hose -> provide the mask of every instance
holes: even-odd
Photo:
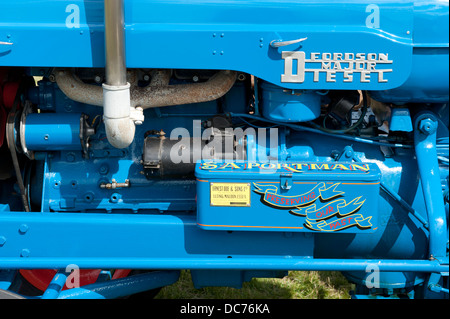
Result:
[[[287,123],[270,120],[266,119],[262,117],[251,115],[243,113],[231,113],[227,113],[232,117],[243,118],[247,118],[274,124],[291,128],[291,129],[299,131],[305,131],[323,135],[335,138],[338,138],[362,143],[375,145],[380,146],[384,146],[396,148],[400,148],[411,149],[413,146],[397,143],[388,143],[378,142],[370,139],[347,135],[341,134],[336,134],[327,132],[317,129],[300,125],[291,124]]]
[[[358,120],[355,124],[345,129],[341,129],[337,130],[333,129],[329,129],[325,127],[320,126],[313,122],[309,122],[312,126],[316,128],[325,132],[336,134],[341,134],[349,132],[355,129],[361,125],[364,119],[368,109],[366,92],[365,94],[364,90],[362,93],[363,97],[363,106],[361,110],[361,115]]]

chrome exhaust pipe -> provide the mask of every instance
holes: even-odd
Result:
[[[110,144],[117,148],[126,148],[132,143],[135,133],[135,122],[142,123],[143,119],[143,113],[142,109],[131,108],[130,84],[127,82],[124,33],[124,5],[123,0],[104,0],[105,26],[106,70],[106,83],[102,84],[103,92],[103,103],[104,111],[103,118],[107,137]]]

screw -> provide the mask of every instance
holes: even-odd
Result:
[[[4,236],[0,236],[0,246],[3,246],[6,242],[6,238]]]

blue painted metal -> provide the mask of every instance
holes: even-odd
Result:
[[[1,271],[0,269],[0,289],[7,290],[8,290],[11,285],[12,281],[13,281],[15,276],[16,276],[17,271],[13,269],[11,270],[6,270],[2,269]]]
[[[352,0],[350,7],[343,2],[332,1],[321,3],[319,15],[316,2],[281,1],[275,4],[266,0],[252,0],[233,2],[196,0],[187,2],[179,1],[154,1],[136,0],[125,2],[125,28],[127,68],[138,68],[233,69],[252,74],[277,85],[281,85],[280,76],[284,69],[281,51],[296,50],[300,47],[296,44],[276,49],[269,45],[272,40],[288,40],[307,37],[307,41],[301,43],[301,48],[308,54],[318,52],[330,52],[329,42],[333,41],[334,47],[331,53],[388,53],[397,72],[385,73],[388,83],[379,83],[374,73],[369,83],[357,82],[362,88],[376,90],[394,88],[404,83],[411,69],[414,8],[411,2],[406,1],[376,2],[386,21],[382,30],[365,25],[368,15],[366,1]],[[9,40],[15,44],[4,51],[0,65],[92,67],[104,67],[103,1],[97,0],[88,1],[76,0],[69,4],[61,3],[56,5],[50,0],[25,5],[21,2],[3,3],[0,8],[5,17],[0,33],[10,35]],[[309,72],[307,81],[302,84],[284,83],[284,87],[295,89],[325,89],[340,88],[341,84],[327,82],[323,73],[319,82],[313,82],[313,73]],[[46,37],[46,49],[53,53],[50,57],[29,55],[30,49],[40,46],[39,38]],[[79,25],[73,22],[72,15],[75,11],[79,12]],[[14,20],[16,8],[21,8],[21,20]],[[349,82],[344,85],[349,89],[355,89],[355,83]],[[156,40],[160,50],[152,50]],[[35,13],[39,11],[43,13],[38,20]],[[73,48],[87,48],[81,52]],[[179,47],[183,47],[183,54],[179,54]],[[21,25],[21,21],[28,21],[27,25]],[[331,35],[329,25],[334,27]]]
[[[268,119],[283,122],[301,122],[310,121],[316,119],[320,114],[321,96],[315,92],[309,92],[301,91],[299,92],[291,91],[278,87],[264,81],[260,86],[261,94],[262,95],[260,104],[262,113],[263,116]]]
[[[389,126],[390,131],[396,131],[411,132],[413,131],[413,127],[411,118],[409,110],[406,108],[396,108],[392,110],[392,112],[390,122],[390,128]]]
[[[35,151],[82,150],[82,141],[80,137],[81,125],[81,114],[71,113],[65,114],[44,113],[40,114],[29,114],[26,118],[25,142],[27,149]]]
[[[244,232],[209,232],[198,228],[195,217],[186,214],[174,215],[148,214],[116,214],[46,213],[26,214],[18,212],[13,214],[2,214],[0,232],[7,238],[7,242],[1,249],[1,259],[0,268],[42,268],[47,266],[63,268],[70,264],[76,264],[81,268],[100,268],[107,269],[124,268],[149,269],[187,269],[194,264],[201,264],[197,259],[208,260],[225,265],[229,256],[236,258],[242,256],[247,262],[254,257],[260,264],[257,268],[270,266],[263,264],[266,256],[276,256],[275,260],[283,260],[287,255],[299,258],[312,256],[312,237],[307,237],[302,234],[292,234],[255,232],[251,235]],[[14,225],[25,223],[29,226],[29,231],[24,234],[19,233]],[[27,249],[30,253],[26,259],[20,257],[21,249]],[[77,245],[69,244],[74,238],[78,238]],[[253,262],[243,268],[251,269]],[[200,267],[209,268],[208,263]],[[98,245],[92,245],[93,241]]]
[[[57,299],[114,299],[131,295],[142,292],[170,285],[176,282],[179,277],[179,271],[156,271],[143,274],[135,275],[129,277],[98,283],[87,285],[79,288],[75,288],[63,291],[57,296]]]
[[[333,138],[337,138],[351,141],[356,142],[374,145],[382,146],[386,146],[394,148],[413,148],[409,145],[407,145],[396,143],[392,143],[390,144],[376,141],[369,138],[363,138],[356,136],[347,135],[341,134],[335,134],[329,133],[313,128],[307,126],[303,126],[266,119],[262,117],[246,114],[238,113],[234,113],[230,112],[229,115],[233,117],[242,118],[246,118],[263,121],[274,124],[278,125],[282,125],[298,131],[310,132]]]
[[[448,288],[449,280],[448,272],[446,273],[440,273],[442,274],[435,273],[431,274],[427,284],[428,286],[428,291],[426,292],[430,295],[435,295],[432,297],[441,296],[443,293],[447,300],[449,296],[449,289],[442,286],[444,285]]]
[[[426,0],[424,1],[414,1],[414,8],[413,52],[411,69],[413,70],[404,84],[396,89],[384,91],[371,92],[371,96],[379,101],[394,103],[422,102],[423,103],[447,103],[449,98],[449,79],[447,75],[449,67],[449,3],[446,1],[434,1]],[[433,60],[434,66],[427,63],[431,58]],[[440,79],[437,84],[434,79]]]
[[[279,76],[283,70],[283,61],[280,55],[282,50],[298,50],[299,44],[276,49],[268,44],[274,40],[290,40],[305,36],[309,39],[300,45],[306,53],[330,52],[329,42],[334,43],[331,53],[353,52],[378,53],[381,47],[392,58],[396,72],[387,74],[390,83],[376,83],[375,78],[368,84],[358,82],[359,87],[372,90],[378,100],[405,102],[414,100],[425,102],[444,102],[448,100],[448,78],[445,74],[448,67],[448,3],[440,1],[417,1],[373,2],[382,14],[381,29],[366,24],[370,12],[365,1],[352,1],[351,6],[337,1],[321,2],[319,11],[315,2],[282,1],[275,5],[265,0],[239,2],[207,1],[198,0],[188,5],[180,1],[154,1],[135,0],[126,3],[125,13],[127,50],[126,54],[128,67],[233,69],[252,74],[277,85],[281,84]],[[77,0],[69,4],[58,4],[48,1],[23,5],[21,1],[2,3],[0,8],[4,16],[1,28],[2,39],[15,44],[2,48],[0,65],[100,67],[104,66],[103,0],[84,1]],[[318,83],[312,82],[312,75],[303,85],[284,83],[284,87],[295,89],[310,89],[355,88],[352,83],[328,84],[323,77]],[[46,38],[46,49],[54,55],[37,56],[29,54],[30,50],[41,46],[39,39]],[[79,26],[73,19],[74,12],[79,12]],[[14,18],[19,7],[21,14],[19,21]],[[159,50],[151,50],[156,38]],[[443,78],[440,82],[422,80],[424,79]],[[178,55],[178,47],[184,47],[184,54]],[[328,33],[330,24],[334,26],[332,34]],[[36,18],[36,11],[46,13]],[[81,51],[72,48],[88,48]],[[29,21],[25,26],[21,21]],[[270,28],[265,24],[270,21]]]
[[[418,286],[448,294],[441,284],[448,276],[448,202],[442,201],[448,184],[448,1],[373,1],[381,13],[380,26],[371,24],[367,1],[279,1],[261,0],[227,1],[136,0],[124,2],[127,68],[152,68],[218,70],[229,69],[254,75],[255,86],[240,81],[219,101],[144,110],[144,125],[137,126],[134,142],[126,149],[114,149],[107,142],[100,108],[68,100],[51,79],[52,67],[104,68],[103,0],[60,2],[19,0],[0,3],[0,66],[25,66],[29,75],[41,75],[45,78],[25,94],[42,112],[28,115],[24,130],[27,147],[36,151],[34,164],[23,168],[28,194],[36,209],[30,213],[22,213],[13,180],[0,180],[0,269],[64,268],[74,263],[81,268],[116,269],[192,269],[195,286],[220,285],[238,286],[251,277],[270,276],[288,270],[341,270],[356,285],[366,285],[368,280],[367,265],[378,265],[380,272],[380,289],[395,295],[401,288],[411,296]],[[311,174],[275,171],[271,174],[258,170],[241,171],[228,169],[225,173],[197,171],[197,179],[146,179],[140,162],[145,131],[162,130],[168,134],[176,127],[186,128],[191,135],[199,134],[192,120],[205,121],[215,114],[228,114],[235,126],[259,128],[279,128],[260,139],[260,132],[247,137],[247,161],[238,165],[276,160],[277,165],[304,163],[319,165],[350,165],[351,160],[369,165],[371,173],[365,175]],[[373,226],[370,233],[353,227],[341,234],[268,228],[243,231],[234,227],[244,222],[248,226],[295,226],[300,217],[285,211],[271,210],[251,188],[251,207],[210,207],[210,183],[252,183],[260,181],[276,183],[280,195],[291,196],[307,192],[304,182],[359,183],[363,185],[346,185],[345,192],[353,197],[364,196],[367,204],[359,213],[372,215]],[[321,103],[326,102],[326,90],[369,90],[372,98],[390,104],[416,103],[401,107],[412,115],[427,107],[433,114],[420,115],[413,124],[395,107],[390,120],[390,135],[372,138],[356,131],[351,134],[331,134],[297,122],[309,121],[319,116]],[[177,281],[177,272],[163,272],[161,278],[151,274],[112,281],[101,281],[91,286],[60,292],[63,277],[56,276],[42,298],[112,298],[150,289]],[[346,54],[387,55],[388,62],[375,64],[376,69],[393,69],[380,76],[370,73],[368,82],[361,81],[362,71],[352,73],[353,81],[346,81],[342,73],[333,73],[338,59]],[[293,69],[306,74],[302,83],[281,82],[286,69],[283,54],[286,50],[304,54],[305,60],[293,60]],[[88,123],[96,127],[96,134],[90,137],[88,156],[82,157],[80,139],[80,114],[88,115]],[[128,180],[131,186],[112,189],[99,187],[114,180],[120,183]],[[274,49],[269,43],[293,40],[307,38],[301,42]],[[399,137],[414,137],[415,145],[391,140]],[[197,223],[234,226],[212,230]],[[10,283],[9,276],[0,286],[7,288]],[[444,103],[425,106],[418,103]],[[270,144],[276,138],[277,147]]]
[[[422,223],[425,229],[429,230],[428,221],[423,218],[421,214],[420,214],[413,208],[397,193],[384,183],[380,181],[380,188],[398,202],[404,209],[410,213]],[[351,153],[347,156],[350,158],[360,163],[359,159],[354,157],[354,152],[352,148],[350,147],[346,147],[347,151]]]
[[[45,291],[42,296],[42,299],[54,299],[58,297],[66,282],[67,278],[67,276],[64,270],[59,270],[55,275],[48,287]]]
[[[198,224],[202,229],[219,230],[317,232],[368,233],[374,232],[378,227],[378,201],[371,195],[379,193],[380,171],[376,165],[364,163],[339,162],[335,163],[323,162],[256,162],[243,163],[211,162],[198,163],[196,168],[197,186],[197,212]]]
[[[446,254],[448,259],[448,253],[446,253],[446,243],[448,246],[448,228],[445,213],[444,202],[437,158],[436,145],[436,134],[438,127],[438,123],[434,115],[429,113],[422,113],[416,117],[414,135],[415,148],[422,185],[422,189],[425,201],[430,227],[430,251],[429,249],[430,258],[445,258]]]

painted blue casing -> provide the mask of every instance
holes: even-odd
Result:
[[[373,95],[382,100],[394,99],[399,102],[417,99],[439,102],[448,97],[448,60],[448,8],[448,3],[440,1],[373,1],[369,4],[362,0],[342,1],[283,1],[257,0],[235,1],[182,1],[178,0],[162,1],[133,0],[125,2],[125,22],[127,67],[134,68],[230,69],[248,73],[279,86],[291,89],[362,89],[374,91]],[[14,43],[10,46],[0,46],[0,66],[55,67],[104,67],[103,1],[97,0],[86,1],[76,0],[69,2],[44,0],[31,2],[21,0],[12,2],[1,2],[0,41]],[[318,79],[314,79],[313,69],[336,68],[336,58],[346,53],[364,54],[365,70],[370,69],[367,60],[370,54],[383,54],[392,62],[375,64],[374,69],[386,69],[381,79],[376,72],[361,76],[360,71],[354,72],[352,80],[345,79],[344,72],[337,72],[328,79],[326,72],[321,72]],[[306,62],[304,83],[280,82],[284,70],[283,50],[305,52]],[[285,41],[307,37],[306,41],[277,48],[270,47],[272,41]],[[433,83],[432,87],[419,93],[416,89],[424,85],[423,76],[442,79]],[[324,62],[314,62],[315,53],[323,60],[322,54],[326,54]],[[442,59],[436,59],[436,51]],[[428,31],[431,24],[434,31]],[[332,64],[327,63],[331,56]],[[379,13],[379,19],[373,17]],[[349,65],[343,62],[343,68]]]
[[[62,114],[48,113],[44,113],[42,114],[30,114],[26,117],[25,130],[25,139],[27,149],[35,151],[41,151],[52,150],[50,151],[62,150],[66,151],[71,150],[82,150],[82,142],[80,137],[80,133],[82,124],[81,119],[81,113],[71,113]]]
[[[313,232],[366,233],[374,232],[378,227],[378,203],[373,195],[379,192],[380,172],[377,166],[372,164],[355,164],[350,162],[330,163],[323,162],[243,163],[205,163],[196,164],[197,188],[197,223],[202,229],[217,230],[276,231]]]
[[[320,114],[320,108],[322,100],[322,96],[315,92],[308,91],[296,92],[286,92],[286,89],[276,86],[266,82],[260,84],[261,96],[260,109],[263,116],[267,119],[284,122],[304,122],[316,119]]]

